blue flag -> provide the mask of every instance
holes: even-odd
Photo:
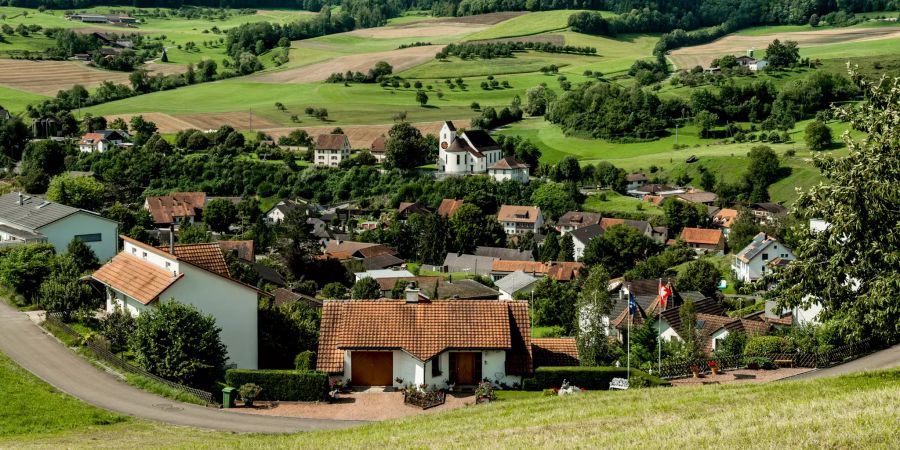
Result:
[[[635,314],[637,310],[637,306],[634,295],[633,294],[629,294],[629,301],[628,306],[629,310],[629,314],[633,315]]]

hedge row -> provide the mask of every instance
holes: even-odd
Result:
[[[623,367],[540,367],[535,370],[534,378],[523,379],[523,389],[534,391],[560,387],[565,379],[572,385],[589,390],[608,390],[609,385],[613,378],[628,378],[628,370]],[[631,384],[639,383],[648,386],[668,385],[668,381],[635,369],[631,369]]]
[[[246,383],[253,383],[259,385],[263,390],[260,396],[261,399],[289,401],[314,401],[323,400],[327,394],[328,384],[328,375],[322,372],[287,370],[261,370],[231,369],[226,372],[225,379],[228,385],[237,388]]]

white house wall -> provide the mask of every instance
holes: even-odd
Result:
[[[238,284],[188,264],[182,264],[181,268],[184,278],[175,283],[160,295],[160,299],[166,301],[173,298],[181,303],[193,305],[204,314],[213,316],[217,326],[222,329],[221,338],[228,351],[229,364],[235,364],[238,368],[254,369],[258,368],[258,359],[257,294],[255,290]]]
[[[149,263],[166,270],[179,273],[180,264],[176,259],[169,257],[165,257],[157,252],[151,251],[127,241],[123,245],[123,251],[130,255],[141,259]]]
[[[432,375],[432,361],[423,362],[401,350],[393,350],[392,355],[393,360],[392,373],[392,387],[400,388],[407,384],[416,385],[427,384],[431,387],[442,388],[447,388],[451,373],[449,351],[445,351],[438,356],[440,363],[440,375]],[[521,383],[521,376],[506,375],[506,350],[486,350],[482,352],[482,377],[488,379],[498,385],[502,383],[510,386]],[[344,351],[344,362],[343,381],[351,380],[352,368],[352,351]],[[404,383],[396,383],[398,378],[402,379]]]
[[[87,246],[91,248],[102,264],[107,261],[118,252],[118,224],[115,222],[84,211],[80,211],[42,227],[36,230],[47,237],[47,242],[53,245],[57,253],[65,253],[69,244],[76,235],[101,234],[101,240],[97,242],[86,242]]]

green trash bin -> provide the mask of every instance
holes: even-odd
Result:
[[[236,395],[236,388],[230,387],[225,387],[222,391],[222,400],[223,408],[233,408],[235,405]]]

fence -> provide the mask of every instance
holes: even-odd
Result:
[[[58,330],[75,339],[82,339],[82,345],[90,350],[99,359],[111,366],[121,371],[146,378],[169,387],[189,394],[210,405],[218,406],[218,404],[214,399],[212,393],[179,384],[150,373],[130,363],[110,352],[108,348],[93,338],[83,339],[82,335],[61,320],[59,314],[52,313],[48,313],[46,317],[46,321],[54,325]]]
[[[871,342],[867,339],[856,343],[843,345],[823,352],[801,352],[775,353],[755,355],[716,355],[694,359],[680,358],[672,358],[664,361],[656,374],[662,378],[669,379],[690,376],[693,372],[692,367],[699,368],[701,372],[709,372],[708,361],[715,361],[721,370],[732,370],[745,368],[749,365],[762,361],[774,362],[779,361],[790,361],[794,367],[813,368],[823,368],[842,363],[857,358],[866,354],[871,351]]]

